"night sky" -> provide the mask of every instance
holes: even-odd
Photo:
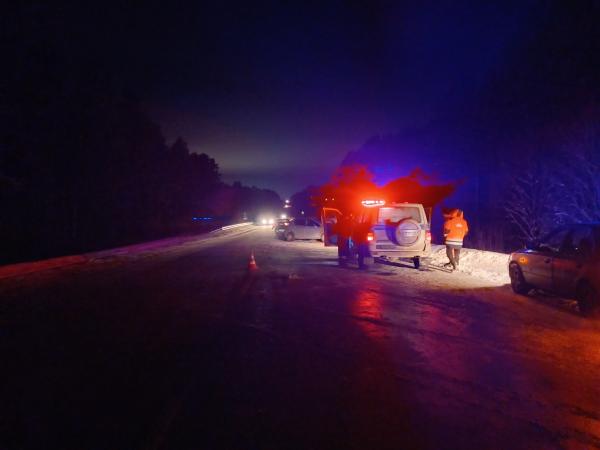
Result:
[[[161,126],[169,142],[182,135],[193,151],[207,153],[217,160],[225,181],[238,181],[276,190],[286,197],[310,184],[323,182],[344,157],[374,135],[393,133],[404,127],[420,126],[443,114],[458,112],[484,89],[491,75],[502,66],[522,39],[535,28],[535,18],[544,12],[539,2],[528,0],[492,5],[488,2],[330,2],[264,3],[190,2],[109,8],[102,3],[73,13],[73,36],[89,57],[99,60],[113,76],[138,95],[151,115]]]

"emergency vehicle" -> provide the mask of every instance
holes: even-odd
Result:
[[[432,248],[431,243],[432,239],[430,222],[431,214],[431,208],[425,208],[422,204],[414,203],[387,203],[383,200],[363,200],[359,209],[354,213],[347,213],[355,227],[367,225],[366,241],[368,245],[368,251],[361,254],[360,248],[350,239],[350,253],[359,258],[359,266],[364,259],[374,257],[392,260],[397,259],[403,260],[407,259],[411,260],[417,269],[427,268]],[[322,207],[322,221],[324,228],[324,246],[338,245],[337,224],[344,219],[344,213],[337,208],[329,207]]]

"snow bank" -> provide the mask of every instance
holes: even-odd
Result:
[[[183,246],[190,244],[196,244],[201,241],[209,240],[221,236],[225,236],[236,233],[242,232],[252,225],[251,221],[243,223],[221,227],[208,233],[173,237],[110,249],[87,254],[88,259],[94,260],[113,257],[126,256],[138,256]]]
[[[173,237],[115,248],[84,254],[66,256],[36,261],[13,264],[0,266],[0,279],[22,276],[38,272],[70,266],[113,257],[134,256],[138,256],[162,250],[169,249],[195,243],[217,237],[223,235],[227,235],[238,232],[242,232],[253,224],[250,222],[236,224],[223,227],[204,234]]]
[[[70,255],[72,256],[67,256],[38,261],[20,263],[2,266],[0,266],[0,279],[26,275],[31,273],[63,267],[86,262],[87,258],[83,255]]]
[[[484,279],[488,281],[500,284],[506,284],[510,282],[508,271],[508,265],[509,255],[504,253],[499,253],[466,248],[462,248],[460,256],[460,265],[458,271]],[[440,266],[448,262],[445,245],[434,245],[432,251],[432,264]]]

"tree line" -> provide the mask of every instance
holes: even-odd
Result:
[[[205,154],[192,153],[182,138],[168,145],[158,126],[142,110],[137,100],[92,89],[87,91],[78,86],[78,91],[33,92],[22,102],[5,103],[3,118],[3,140],[0,149],[0,231],[3,241],[0,263],[25,260],[110,247],[158,237],[204,229],[214,223],[221,223],[253,216],[261,205],[281,206],[281,200],[275,192],[235,184],[231,186],[222,182],[218,166],[214,159]],[[197,223],[194,218],[206,219]]]
[[[599,6],[588,0],[576,4],[556,2],[536,15],[536,25],[523,35],[489,74],[486,83],[456,111],[439,111],[437,117],[417,128],[401,128],[398,133],[370,138],[361,148],[347,154],[342,166],[366,165],[381,185],[400,175],[408,175],[414,167],[422,167],[426,172],[439,175],[442,180],[460,180],[456,192],[445,200],[441,206],[463,208],[471,226],[466,245],[487,250],[509,251],[541,237],[555,227],[565,223],[600,221],[600,53],[600,33],[593,13]],[[438,211],[433,220],[434,238],[440,240],[442,218]]]
[[[106,248],[205,228],[210,220],[194,222],[193,218],[212,218],[221,223],[255,215],[260,204],[280,208],[281,200],[275,192],[235,184],[230,186],[222,182],[218,164],[209,155],[192,153],[183,139],[167,143],[158,125],[143,110],[140,100],[114,78],[87,52],[82,53],[63,29],[64,21],[47,14],[42,4],[5,15],[1,23],[4,59],[10,62],[2,71],[0,82],[0,233],[1,239],[0,264]]]

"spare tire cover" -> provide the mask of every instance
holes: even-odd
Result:
[[[419,223],[411,219],[407,219],[400,222],[397,226],[394,234],[397,245],[403,246],[407,246],[415,244],[418,240],[422,231],[420,227]]]

